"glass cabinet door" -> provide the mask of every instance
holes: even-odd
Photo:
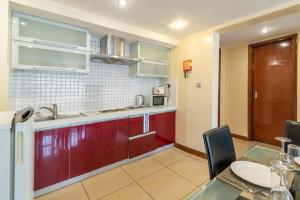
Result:
[[[158,47],[146,44],[140,43],[140,58],[142,59],[153,60],[159,62],[164,62],[168,63],[169,61],[169,49],[160,47]]]
[[[25,15],[18,13],[13,13],[13,36],[15,40],[19,40],[24,41],[47,45],[51,45],[63,48],[67,48],[83,50],[90,51],[90,35],[87,29],[82,28],[61,23],[41,18]]]
[[[23,42],[13,41],[13,68],[24,69],[39,69],[56,70],[71,71],[84,72],[88,72],[89,66],[89,53],[82,51],[75,50],[71,50],[67,51],[66,49],[51,47],[40,45]]]
[[[158,63],[152,62],[142,61],[138,63],[139,67],[138,68],[138,75],[143,76],[154,77],[167,78],[169,73],[169,68],[167,63]]]

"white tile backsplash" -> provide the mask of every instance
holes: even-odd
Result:
[[[37,110],[42,106],[49,106],[54,103],[58,104],[59,113],[85,112],[111,108],[123,107],[135,104],[135,96],[140,94],[149,95],[152,93],[152,87],[160,85],[160,80],[153,78],[137,78],[129,76],[129,66],[109,64],[95,62],[91,62],[90,69],[90,73],[63,72],[59,71],[47,71],[13,70],[10,78],[9,99],[10,109],[17,110],[28,106],[32,106]],[[91,45],[93,51],[99,51],[100,45],[98,38],[92,38]],[[128,53],[128,44],[126,50]]]

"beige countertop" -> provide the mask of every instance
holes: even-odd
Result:
[[[84,113],[86,116],[75,118],[66,119],[52,120],[40,122],[34,122],[33,125],[35,131],[45,130],[49,129],[58,128],[81,125],[86,124],[117,119],[126,118],[131,116],[147,114],[147,113],[152,114],[165,112],[176,111],[176,107],[168,106],[158,106],[160,107],[141,108],[132,110],[107,113],[92,112],[88,113]]]

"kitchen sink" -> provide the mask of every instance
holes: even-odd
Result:
[[[35,118],[35,120],[33,121],[37,122],[50,121],[64,119],[69,119],[82,117],[86,116],[88,116],[82,113],[75,113],[77,114],[62,115],[58,115],[56,119],[55,120],[52,116],[42,117]]]

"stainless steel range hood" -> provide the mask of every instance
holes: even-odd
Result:
[[[91,55],[91,61],[97,61],[112,64],[132,65],[138,62],[138,59],[134,58],[125,57],[125,39],[111,35],[105,35],[100,41],[100,53],[94,53],[94,51]]]

